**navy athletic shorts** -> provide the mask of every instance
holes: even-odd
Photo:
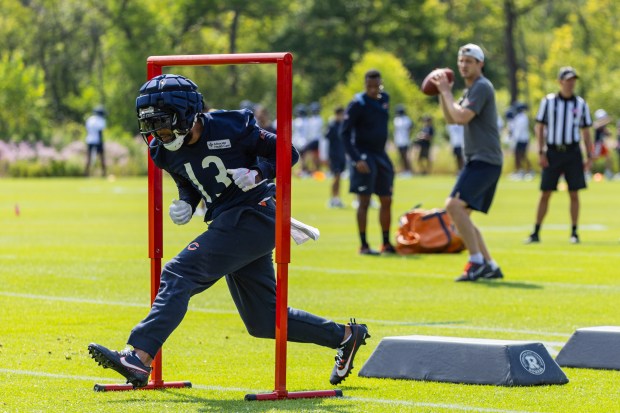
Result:
[[[540,190],[544,191],[553,191],[557,190],[557,186],[560,176],[563,174],[565,178],[569,191],[574,191],[586,188],[582,154],[578,145],[575,146],[566,151],[558,151],[550,147],[547,152],[547,158],[549,163],[548,167],[542,170]]]
[[[453,199],[458,194],[460,199],[467,203],[468,208],[485,213],[489,210],[495,194],[497,184],[500,177],[502,168],[501,165],[495,165],[482,161],[469,161],[464,167],[460,173],[450,195]]]
[[[394,171],[392,163],[387,154],[384,152],[382,153],[366,153],[366,162],[370,169],[370,173],[364,174],[358,172],[354,166],[351,166],[350,181],[350,187],[349,192],[358,194],[367,195],[375,194],[379,196],[392,196],[393,191]]]
[[[515,146],[515,153],[518,154],[525,154],[527,150],[529,142],[517,142]]]

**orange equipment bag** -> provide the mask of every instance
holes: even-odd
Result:
[[[396,238],[396,249],[399,254],[438,253],[456,253],[466,249],[462,240],[456,233],[454,226],[447,212],[443,209],[435,209],[427,210],[415,207],[400,217],[400,224]]]

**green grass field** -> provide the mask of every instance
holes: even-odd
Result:
[[[395,257],[359,257],[353,209],[327,210],[328,181],[293,179],[293,216],[321,229],[320,241],[292,247],[289,304],[344,323],[351,317],[369,325],[372,336],[358,354],[354,372],[341,386],[345,398],[252,402],[243,401],[244,394],[274,390],[274,341],[253,338],[246,333],[223,281],[192,300],[187,317],[164,346],[164,380],[191,380],[193,389],[94,393],[93,384],[123,382],[115,372],[98,368],[86,351],[90,341],[121,349],[131,328],[147,313],[149,304],[149,276],[146,177],[111,181],[102,179],[0,179],[0,412],[48,411],[111,412],[236,412],[240,411],[331,412],[620,412],[620,371],[563,368],[571,383],[561,386],[504,387],[363,378],[356,375],[382,337],[413,334],[542,341],[555,355],[577,327],[620,325],[620,215],[617,211],[620,195],[620,182],[593,182],[582,194],[581,245],[569,245],[568,195],[562,191],[553,196],[539,246],[521,244],[531,229],[538,195],[537,182],[501,181],[490,215],[473,215],[507,278],[501,282],[453,283],[466,261],[466,254]],[[290,343],[287,388],[292,391],[334,388],[328,382],[335,351],[321,347]],[[429,208],[442,206],[455,178],[439,176],[396,181],[393,215],[393,231],[399,215],[418,202]],[[206,227],[197,217],[187,226],[176,227],[167,218],[167,206],[176,195],[171,179],[165,178],[164,261],[172,257]],[[370,211],[368,232],[371,245],[378,247],[380,236],[376,209]]]

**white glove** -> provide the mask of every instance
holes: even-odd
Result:
[[[171,219],[175,224],[179,225],[183,225],[187,223],[191,220],[192,214],[192,207],[186,202],[182,200],[177,200],[175,198],[169,208],[169,214]]]
[[[245,168],[238,168],[236,169],[226,169],[227,173],[231,174],[235,184],[243,191],[246,192],[256,187],[266,180],[256,183],[256,176],[258,175],[258,171]]]
[[[315,241],[320,237],[320,231],[316,228],[311,226],[303,223],[291,217],[291,236],[296,243],[298,245],[302,244],[307,241],[311,239]]]

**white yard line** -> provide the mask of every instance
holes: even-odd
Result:
[[[460,322],[420,322],[404,320],[395,320],[365,319],[364,322],[388,325],[415,326],[430,328],[454,330],[463,330],[484,331],[525,335],[557,337],[560,338],[567,338],[573,333],[561,332],[554,332],[534,330],[479,326],[467,324],[460,324]],[[47,301],[100,305],[143,308],[148,308],[147,303],[137,303],[117,301],[108,301],[104,300],[70,297],[29,294],[0,291],[0,296]],[[232,310],[190,307],[188,311],[215,314],[238,314],[236,310]],[[330,317],[336,319],[340,317]]]
[[[481,412],[490,413],[539,413],[531,411],[488,408],[445,403],[417,402],[404,400],[390,399],[363,398],[359,397],[348,397],[344,396],[341,400],[396,406],[423,407],[453,411]],[[14,375],[22,375],[55,379],[65,379],[95,382],[118,382],[120,379],[114,379],[89,376],[59,374],[35,371],[0,368],[0,374]],[[207,385],[198,385],[192,384],[192,388],[201,390],[216,391],[249,393],[253,394],[267,392],[264,390],[259,390],[244,388]]]
[[[620,291],[620,285],[592,284],[569,283],[561,282],[544,282],[536,280],[514,280],[516,281],[506,280],[509,282],[560,288],[582,290],[600,290],[614,292]],[[294,272],[297,271],[332,274],[370,275],[375,274],[385,276],[385,272],[381,270],[353,269],[337,269],[321,267],[307,266],[297,266],[291,265],[290,270]],[[406,272],[391,272],[390,275],[397,276],[404,276],[413,278],[434,279],[439,279],[446,280],[446,275],[437,274]],[[497,281],[498,284],[503,281]]]
[[[4,296],[40,300],[78,303],[86,304],[105,305],[143,308],[148,309],[151,305],[148,303],[139,303],[116,301],[112,301],[93,299],[72,297],[60,296],[54,296],[18,293],[0,291],[0,296]],[[238,314],[237,310],[211,309],[190,307],[188,311],[193,311],[206,313],[225,314]]]

